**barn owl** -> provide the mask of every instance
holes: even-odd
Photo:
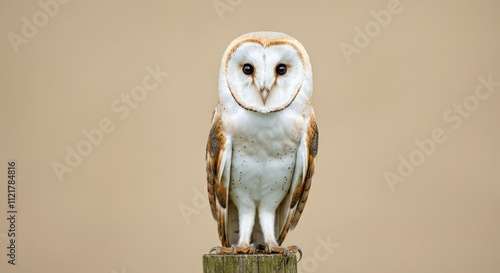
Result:
[[[212,123],[206,149],[206,163],[208,194],[212,214],[217,223],[219,236],[222,246],[212,248],[211,252],[222,254],[257,253],[256,252],[289,254],[301,250],[296,246],[281,246],[288,232],[295,228],[303,211],[309,192],[315,165],[315,159],[318,149],[318,130],[311,101],[313,87],[312,82],[312,69],[308,55],[303,46],[295,39],[283,33],[269,32],[255,32],[242,35],[230,43],[223,56],[219,77],[219,100],[212,117]]]

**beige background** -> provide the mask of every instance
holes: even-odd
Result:
[[[309,52],[313,65],[315,90],[313,102],[320,129],[320,148],[316,173],[310,198],[298,227],[286,239],[285,244],[297,244],[303,248],[305,260],[299,264],[301,272],[500,272],[500,87],[479,105],[455,131],[442,117],[445,112],[475,93],[479,75],[500,83],[500,1],[401,1],[402,10],[348,63],[339,46],[343,42],[353,44],[355,26],[363,29],[373,18],[370,12],[386,9],[389,1],[232,1],[234,7],[219,17],[211,1],[69,1],[16,52],[8,39],[9,32],[22,36],[23,16],[33,22],[33,15],[43,10],[37,1],[2,1],[0,7],[0,150],[0,272],[138,273],[201,272],[201,255],[220,242],[205,197],[204,151],[211,113],[217,99],[217,76],[222,54],[232,39],[246,32],[261,30],[283,31],[297,38]],[[417,148],[413,140],[429,138],[434,128],[441,128],[448,138],[402,183],[396,183],[394,193],[383,176],[386,171],[397,173],[400,155],[406,158]],[[17,266],[8,266],[6,255],[6,162],[12,158],[18,162]],[[110,119],[115,127],[60,183],[51,165],[55,161],[65,163],[66,146],[74,148],[85,138],[81,131],[97,128],[104,117]],[[141,84],[147,66],[157,66],[171,74],[122,120],[110,107],[111,103]],[[322,249],[319,241],[330,239],[336,247],[329,253]],[[180,210],[189,211],[193,215],[183,215]]]

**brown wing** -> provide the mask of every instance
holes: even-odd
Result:
[[[314,113],[312,113],[308,125],[304,143],[297,155],[297,162],[294,174],[294,179],[288,195],[279,207],[277,213],[278,229],[280,233],[278,239],[278,243],[281,245],[285,238],[289,229],[294,229],[297,224],[304,209],[310,189],[315,167],[315,160],[318,149],[319,134],[317,125],[315,119]]]
[[[207,142],[206,153],[206,162],[207,182],[208,196],[212,214],[218,225],[219,238],[223,246],[229,246],[226,230],[226,225],[228,200],[227,183],[228,179],[223,179],[223,174],[225,170],[226,160],[228,159],[230,150],[226,148],[227,141],[224,133],[221,119],[217,109],[214,112],[212,119],[212,124]]]

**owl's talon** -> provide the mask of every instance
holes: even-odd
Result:
[[[297,261],[297,263],[302,259],[303,253],[301,249],[298,246],[294,245],[286,247],[282,246],[275,245],[271,245],[266,243],[264,246],[265,248],[264,253],[268,254],[277,253],[287,256],[289,258],[291,255],[291,253],[299,253],[299,257]]]
[[[208,254],[212,254],[214,252],[219,255],[222,254],[232,255],[241,254],[255,254],[257,253],[257,249],[254,244],[250,244],[252,245],[245,245],[241,246],[233,245],[231,247],[227,247],[215,246],[211,248]]]
[[[214,251],[216,251],[216,254],[217,252],[219,249],[220,248],[222,247],[216,246],[215,246],[210,249],[208,254],[210,254]]]
[[[271,248],[271,246],[267,243],[265,243],[264,246],[265,247],[264,251],[265,253],[270,254],[272,253]]]
[[[213,254],[211,253],[215,251],[215,254],[219,255],[222,254],[232,254],[232,248],[227,247],[215,246],[211,248],[208,254]]]
[[[257,249],[254,243],[253,242],[250,246],[252,247],[252,253],[250,254],[256,254],[257,253]]]
[[[291,245],[293,246],[288,246],[287,249],[294,253],[299,253],[300,255],[298,261],[297,259],[297,264],[302,258],[303,254],[301,248],[295,245]]]
[[[300,255],[298,261],[297,259],[297,263],[301,261],[300,260],[302,259],[303,254],[301,248],[300,248],[296,246],[294,247],[296,247],[298,252]]]

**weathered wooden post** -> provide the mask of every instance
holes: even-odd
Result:
[[[207,254],[203,255],[203,272],[206,273],[297,273],[297,260],[296,255],[292,253],[289,257],[279,254],[265,254],[229,255]]]

